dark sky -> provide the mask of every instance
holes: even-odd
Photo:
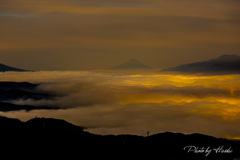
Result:
[[[111,68],[131,58],[135,58],[149,66],[156,68],[166,68],[185,63],[200,61],[214,58],[223,54],[239,54],[240,46],[240,1],[236,0],[141,0],[109,0],[105,1],[93,0],[33,0],[29,1],[25,0],[0,0],[0,62],[8,65],[25,69],[38,70],[71,70],[94,69],[102,69]]]

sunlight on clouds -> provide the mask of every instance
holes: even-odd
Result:
[[[183,75],[163,74],[158,72],[146,73],[99,71],[68,71],[62,72],[58,71],[46,72],[10,72],[0,73],[0,77],[2,81],[27,81],[33,83],[40,83],[39,89],[56,94],[60,96],[52,100],[17,100],[12,103],[24,105],[59,107],[62,109],[51,111],[46,110],[25,112],[24,111],[16,112],[1,113],[1,115],[20,118],[25,120],[37,116],[45,116],[59,118],[63,118],[78,125],[87,126],[89,131],[102,134],[111,134],[128,133],[139,134],[148,130],[156,133],[162,131],[168,131],[188,133],[198,132],[221,137],[238,137],[240,133],[237,129],[240,124],[240,90],[239,83],[240,75]],[[212,125],[215,126],[213,131]]]
[[[203,0],[199,1],[181,0],[110,0],[106,1],[92,0],[13,0],[9,1],[0,0],[0,42],[0,47],[3,63],[8,59],[9,65],[20,62],[19,56],[22,62],[27,65],[33,63],[28,68],[39,66],[40,70],[48,62],[47,70],[55,65],[66,69],[63,63],[69,61],[70,68],[75,65],[77,70],[85,63],[84,69],[95,62],[100,66],[106,63],[106,69],[116,62],[110,63],[114,58],[123,59],[131,56],[149,59],[150,64],[155,63],[156,67],[165,67],[193,60],[198,60],[203,54],[207,59],[217,53],[234,52],[239,51],[239,25],[239,0]],[[47,100],[19,99],[11,102],[17,104],[24,105],[57,107],[62,109],[56,110],[35,110],[27,112],[23,111],[0,113],[2,115],[27,120],[36,116],[45,117],[61,118],[81,126],[88,127],[89,131],[102,134],[111,134],[128,133],[139,134],[148,132],[155,133],[167,131],[189,133],[197,132],[221,137],[240,138],[240,79],[240,75],[208,75],[172,74],[156,72],[124,72],[102,71],[53,71],[49,72],[41,71],[39,72],[10,72],[0,73],[0,81],[9,81],[39,83],[39,90],[52,93],[59,96],[52,100]],[[94,56],[95,61],[90,61]]]

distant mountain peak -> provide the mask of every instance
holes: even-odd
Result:
[[[149,69],[150,67],[142,63],[138,60],[134,58],[133,58],[129,60],[124,63],[117,66],[112,69],[116,69],[123,70],[130,69]]]

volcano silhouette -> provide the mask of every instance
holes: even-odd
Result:
[[[131,70],[136,69],[150,69],[150,67],[142,63],[136,59],[131,59],[127,61],[126,62],[115,67],[112,69],[121,70],[128,70],[133,69]]]

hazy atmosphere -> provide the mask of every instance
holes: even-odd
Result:
[[[240,2],[236,0],[184,0],[180,1],[176,0],[124,0],[120,1],[114,0],[103,1],[95,0],[40,0],[33,0],[29,1],[25,0],[0,0],[0,58],[2,63],[28,70],[75,70],[98,69],[108,69],[131,58],[135,58],[141,61],[150,67],[162,69],[186,63],[200,61],[210,59],[223,54],[239,54],[240,46],[240,15],[239,8]]]
[[[146,136],[147,131],[151,134],[163,132],[200,133],[220,137],[240,139],[240,56],[240,15],[240,0],[120,0],[110,0],[104,1],[90,0],[0,0],[0,82],[25,82],[39,84],[36,89],[40,93],[48,93],[56,97],[49,99],[42,97],[37,99],[24,97],[19,99],[16,94],[29,94],[31,91],[7,90],[0,88],[1,93],[7,93],[18,98],[6,97],[2,94],[0,103],[14,107],[24,105],[32,107],[30,111],[20,110],[1,110],[0,115],[20,119],[25,121],[35,117],[47,117],[63,119],[80,126],[87,127],[88,132],[100,134],[134,134]],[[34,107],[48,106],[48,109],[40,109]],[[170,68],[169,72],[160,72],[161,70]],[[16,68],[8,68],[4,64]],[[24,70],[16,70],[17,67]]]

